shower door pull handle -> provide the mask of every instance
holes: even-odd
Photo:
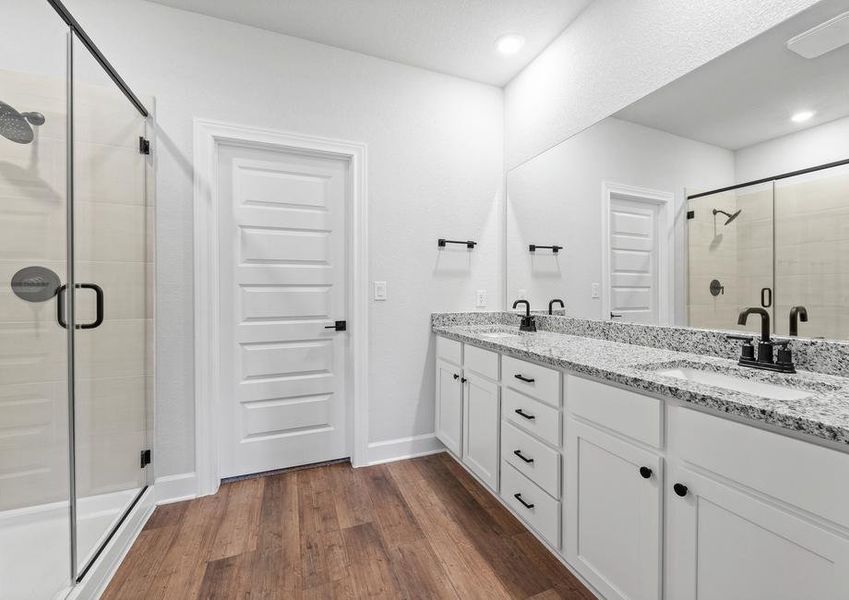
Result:
[[[772,305],[772,291],[770,287],[765,287],[761,289],[761,306],[764,308],[770,308]]]
[[[77,329],[93,329],[99,326],[103,323],[105,302],[104,293],[101,287],[95,284],[87,283],[82,283],[74,285],[78,289],[89,289],[95,291],[96,305],[96,313],[95,320],[91,323],[75,325]],[[65,312],[65,294],[67,289],[67,285],[61,285],[57,291],[57,321],[63,328],[67,328],[67,323],[64,318]]]

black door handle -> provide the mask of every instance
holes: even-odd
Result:
[[[640,474],[644,479],[648,479],[651,477],[652,473],[653,472],[651,468],[643,466],[641,466],[639,470]]]
[[[764,308],[768,308],[772,306],[772,291],[770,287],[765,287],[761,289],[761,306]]]
[[[346,320],[337,320],[333,325],[325,326],[325,329],[333,329],[337,331],[346,331]]]
[[[529,464],[534,462],[534,460],[535,459],[526,457],[522,454],[521,450],[518,449],[513,451],[513,454],[520,458],[524,462]]]
[[[524,412],[523,409],[520,408],[513,411],[517,414],[528,420],[534,420],[536,415],[532,415]]]
[[[535,505],[532,503],[525,502],[521,495],[521,493],[515,493],[514,496],[522,505],[529,509],[533,509]]]
[[[533,378],[528,378],[524,376],[521,374],[515,374],[514,377],[515,378],[524,382],[528,383],[532,383],[536,380]]]
[[[101,287],[95,284],[89,283],[74,284],[76,289],[89,289],[95,291],[96,305],[96,311],[95,320],[91,323],[75,325],[77,329],[93,329],[98,327],[103,323],[105,308],[105,298],[104,293]],[[65,294],[67,289],[67,285],[61,285],[57,291],[57,321],[63,328],[67,328],[67,323],[64,318],[65,310]]]
[[[688,487],[685,485],[680,483],[676,483],[673,487],[674,492],[680,497],[685,497],[688,493]]]

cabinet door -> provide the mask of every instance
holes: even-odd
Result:
[[[608,599],[657,600],[661,597],[661,568],[662,461],[659,456],[570,418],[567,427],[567,474],[564,534],[567,560]]]
[[[461,453],[461,445],[463,401],[463,387],[460,368],[445,361],[437,359],[436,366],[435,433],[437,438],[452,452],[459,457]]]
[[[751,600],[797,600],[801,598],[849,598],[849,541],[767,501],[755,497],[737,488],[720,483],[686,468],[670,468],[667,489],[667,597],[679,600],[725,600],[732,598]]]
[[[500,390],[498,385],[474,374],[466,374],[464,398],[464,413],[463,462],[494,491],[498,492],[499,440],[499,420],[500,416],[499,403]]]

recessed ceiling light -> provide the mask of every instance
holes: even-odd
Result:
[[[792,115],[791,120],[797,123],[805,122],[813,117],[815,113],[812,111],[801,111]]]
[[[510,55],[517,53],[525,44],[525,38],[520,35],[511,33],[500,36],[496,41],[496,48],[501,54]]]

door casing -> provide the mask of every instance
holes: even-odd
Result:
[[[347,391],[352,464],[356,467],[367,463],[368,415],[368,276],[366,149],[365,144],[201,119],[194,119],[194,241],[195,462],[197,496],[215,494],[220,483],[219,460],[216,441],[220,396],[219,382],[220,346],[219,249],[218,147],[223,144],[252,148],[277,149],[313,156],[339,158],[348,161],[350,200],[347,238],[349,284],[347,292],[350,320],[348,327],[351,337]]]

